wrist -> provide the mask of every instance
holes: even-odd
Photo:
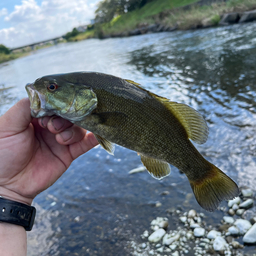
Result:
[[[25,197],[14,191],[6,188],[4,186],[0,186],[0,197],[4,197],[3,198],[11,200],[17,202],[25,204],[30,206],[32,203],[33,199],[31,198],[29,198]]]

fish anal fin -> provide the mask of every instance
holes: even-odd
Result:
[[[99,135],[95,134],[94,134],[99,143],[109,154],[114,155],[114,153],[115,147],[113,143],[105,139]]]
[[[195,195],[196,199],[200,206],[209,211],[214,211],[218,206],[221,201],[231,199],[239,195],[239,189],[236,183],[230,178],[215,166],[211,164],[211,169],[202,179],[194,181],[190,180],[190,184]]]
[[[151,175],[155,178],[157,179],[161,179],[170,174],[170,167],[168,163],[163,161],[152,158],[145,156],[142,154],[140,154],[141,158],[141,160],[143,164]]]

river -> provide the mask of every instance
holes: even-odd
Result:
[[[187,104],[198,110],[206,118],[209,128],[209,138],[205,144],[196,146],[205,157],[225,172],[241,186],[248,187],[255,190],[256,180],[256,107],[255,103],[256,93],[256,70],[255,66],[256,46],[256,23],[228,26],[201,30],[151,34],[133,37],[101,40],[91,39],[79,42],[62,44],[36,51],[25,57],[0,65],[0,115],[21,98],[26,97],[25,85],[44,75],[77,71],[96,71],[110,74],[135,81],[155,93],[175,101]],[[168,217],[170,228],[174,228],[178,225],[175,217],[167,215],[166,210],[172,208],[184,211],[191,209],[204,213],[209,224],[215,225],[224,214],[220,209],[211,214],[199,207],[191,193],[191,189],[186,177],[173,167],[170,176],[160,181],[154,179],[146,172],[129,175],[129,171],[142,165],[136,152],[117,146],[114,156],[110,156],[99,146],[74,161],[66,173],[50,188],[36,197],[34,203],[38,211],[34,228],[29,234],[29,255],[135,255],[129,242],[142,243],[140,236],[144,230],[149,230],[151,221],[158,216]],[[161,202],[161,207],[155,207],[156,202]],[[255,246],[246,251],[255,251]],[[164,190],[170,192],[165,196]],[[192,251],[187,255],[193,255]]]

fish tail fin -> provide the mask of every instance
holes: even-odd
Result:
[[[222,200],[228,200],[233,198],[239,195],[239,189],[236,183],[224,173],[219,169],[215,166],[209,162],[210,166],[210,170],[207,171],[203,177],[197,180],[189,180],[191,186],[195,195],[196,199],[200,206],[209,211],[214,211]]]

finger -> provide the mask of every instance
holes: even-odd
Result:
[[[30,112],[30,102],[28,98],[24,98],[18,102],[12,107],[2,116],[0,118],[0,131],[3,131],[2,135],[7,136],[11,136],[11,135],[19,133],[25,130],[29,125],[32,119]]]
[[[51,117],[47,116],[43,117],[38,119],[38,124],[43,128],[47,128],[47,125]]]
[[[74,125],[70,122],[69,121],[57,116],[54,116],[50,118],[47,124],[47,127],[49,131],[55,134],[57,134],[63,131],[72,126]]]
[[[81,141],[84,137],[87,131],[75,125],[72,125],[72,126],[59,133],[56,135],[56,139],[58,143],[64,145],[68,145]]]
[[[73,159],[75,159],[81,155],[85,153],[99,144],[93,133],[87,133],[81,141],[74,143],[69,146],[69,150]]]

